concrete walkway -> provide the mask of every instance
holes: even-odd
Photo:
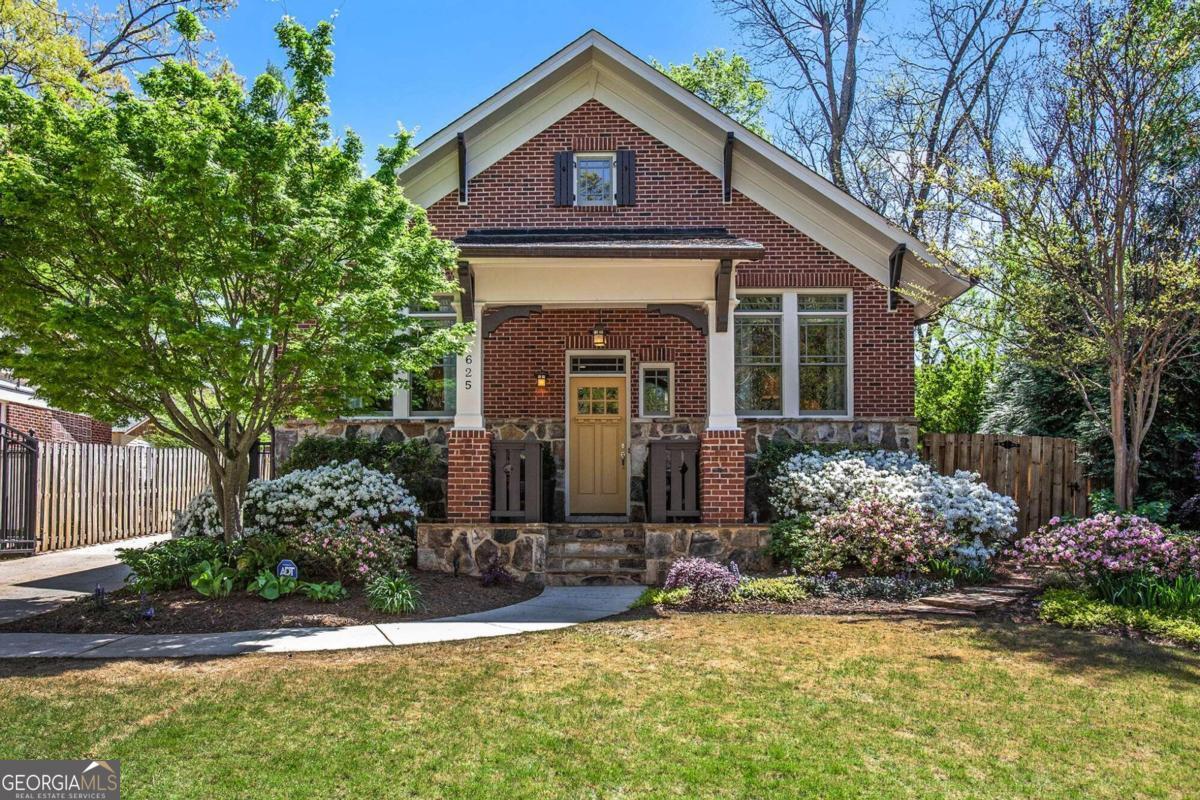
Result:
[[[6,622],[42,613],[80,596],[92,594],[99,584],[109,591],[122,587],[129,568],[117,560],[115,550],[139,548],[169,538],[169,533],[130,539],[104,544],[0,561],[0,622]]]
[[[641,586],[549,587],[538,596],[525,602],[483,612],[432,620],[329,628],[305,628],[260,630],[207,634],[121,635],[19,633],[0,634],[0,658],[49,657],[94,658],[166,658],[223,656],[259,652],[273,653],[397,646],[503,636],[568,627],[624,612],[641,593]]]

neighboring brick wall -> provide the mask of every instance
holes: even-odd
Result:
[[[490,486],[490,467],[491,435],[489,431],[458,429],[450,430],[448,447],[447,520],[457,522],[487,522],[490,518],[491,493]]]
[[[484,415],[490,419],[529,417],[563,419],[566,384],[566,350],[592,348],[590,331],[600,321],[607,330],[608,350],[629,350],[630,406],[632,417],[638,417],[640,364],[644,362],[667,362],[675,364],[675,416],[703,416],[707,413],[706,342],[704,335],[679,317],[654,314],[644,309],[550,309],[536,315],[506,321],[484,342]],[[537,372],[547,372],[547,386],[541,390],[534,386]]]
[[[745,453],[744,434],[739,430],[705,430],[700,437],[699,465],[701,478],[701,522],[722,524],[740,522],[744,519],[745,497]]]
[[[32,430],[39,440],[49,442],[87,443],[94,444],[112,444],[112,427],[88,416],[54,409],[25,405],[11,402],[6,404],[6,425],[26,433]]]
[[[595,100],[591,99],[471,180],[468,206],[458,206],[456,191],[429,207],[429,217],[442,237],[458,237],[469,228],[647,226],[724,226],[735,234],[765,245],[765,259],[737,266],[738,288],[844,288],[854,292],[854,387],[856,417],[911,417],[913,413],[913,310],[905,301],[895,313],[887,313],[885,287],[735,190],[732,204],[722,203],[720,180]],[[554,152],[597,147],[595,137],[605,137],[606,148],[633,148],[637,153],[637,202],[633,207],[579,208],[554,207],[553,176]],[[525,362],[519,379],[528,383],[537,368]],[[505,378],[491,374],[485,359],[485,381]]]

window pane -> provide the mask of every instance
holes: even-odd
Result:
[[[576,203],[580,205],[610,205],[613,201],[613,165],[611,157],[603,158],[577,158],[576,181]]]
[[[845,340],[846,322],[845,318],[800,317],[798,329],[800,364],[833,362],[844,363],[846,352],[846,344]]]
[[[801,365],[800,370],[800,411],[805,414],[824,413],[846,413],[846,366],[811,366]]]
[[[409,312],[413,314],[432,315],[455,315],[454,309],[451,304],[452,298],[449,296],[441,295],[435,297],[432,303],[426,305],[416,304],[409,305]]]
[[[643,414],[648,415],[668,415],[670,411],[670,372],[666,368],[643,369],[642,398]]]
[[[738,363],[757,364],[776,364],[780,362],[780,352],[781,320],[776,317],[742,317],[735,320],[735,358]]]
[[[735,311],[743,313],[757,311],[761,312],[782,311],[782,297],[779,295],[746,295],[740,297]]]
[[[782,408],[781,399],[781,371],[780,367],[755,366],[738,366],[735,371],[736,412],[741,413],[780,413]]]
[[[434,367],[424,376],[410,380],[410,412],[414,415],[451,415],[455,412],[456,392],[456,360],[454,356],[447,356],[440,365]]]
[[[350,398],[347,402],[347,416],[361,417],[366,416],[393,417],[393,403],[394,381],[390,381],[387,388],[381,390],[377,396],[369,398]],[[391,374],[386,372],[376,373],[376,379],[382,382]]]
[[[841,294],[833,295],[819,295],[799,294],[797,298],[799,311],[803,312],[810,311],[846,311],[846,296]]]

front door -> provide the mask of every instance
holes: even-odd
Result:
[[[569,389],[570,407],[569,434],[569,510],[572,515],[623,515],[627,513],[627,453],[628,409],[626,380],[624,376],[585,376],[571,376]]]

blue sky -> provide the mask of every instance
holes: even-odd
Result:
[[[335,128],[352,127],[366,142],[368,155],[389,139],[398,121],[409,128],[420,127],[418,139],[431,134],[593,26],[643,58],[655,57],[664,63],[690,61],[693,54],[714,47],[736,48],[736,34],[731,23],[704,0],[607,0],[603,3],[564,0],[532,2],[389,2],[385,0],[243,0],[227,19],[210,22],[219,52],[230,59],[240,75],[257,75],[269,60],[282,61],[271,29],[285,12],[309,26],[335,13],[335,73],[329,86]]]

